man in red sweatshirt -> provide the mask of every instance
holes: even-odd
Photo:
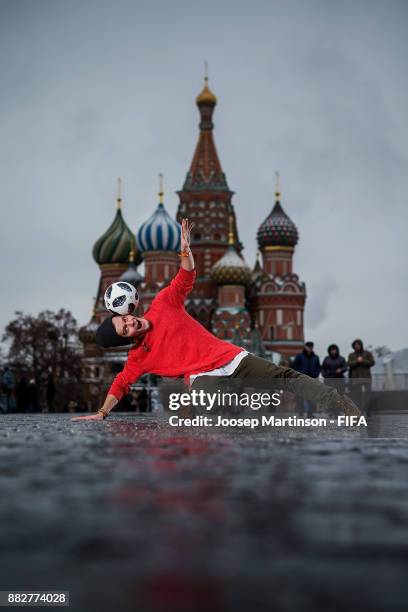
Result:
[[[192,290],[196,275],[193,256],[190,247],[190,233],[192,226],[183,218],[181,237],[181,267],[169,285],[158,293],[143,317],[129,315],[108,317],[97,329],[97,343],[104,347],[124,346],[134,342],[123,369],[114,379],[103,405],[96,414],[72,419],[104,419],[128,390],[131,384],[147,372],[166,377],[183,377],[188,387],[204,374],[208,376],[230,376],[236,378],[269,379],[278,378],[293,382],[304,397],[316,401],[335,403],[340,411],[356,415],[360,414],[356,406],[345,396],[338,395],[336,391],[309,377],[288,368],[280,367],[249,353],[243,348],[219,339],[188,314],[184,306],[186,297]]]

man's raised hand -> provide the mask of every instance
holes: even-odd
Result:
[[[189,249],[190,245],[191,237],[191,231],[194,226],[194,223],[190,223],[187,218],[183,218],[182,220],[181,235],[181,242],[180,240],[181,251],[183,251]]]

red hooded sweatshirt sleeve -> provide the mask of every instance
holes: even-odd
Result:
[[[144,315],[152,324],[151,330],[145,335],[143,345],[134,348],[129,351],[127,361],[122,371],[115,378],[108,392],[120,400],[123,395],[129,392],[130,386],[145,373],[151,373],[167,377],[177,377],[184,376],[187,385],[191,374],[208,371],[226,364],[234,358],[243,348],[219,339],[207,330],[186,311],[184,305],[186,297],[192,290],[196,275],[196,270],[188,271],[181,267],[168,287],[161,290],[152,302],[150,308]]]

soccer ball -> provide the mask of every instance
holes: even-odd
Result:
[[[120,281],[112,284],[106,289],[104,296],[104,300],[107,310],[116,315],[123,315],[132,314],[137,308],[139,301],[139,296],[135,287],[129,283]]]

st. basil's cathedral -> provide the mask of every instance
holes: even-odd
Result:
[[[203,89],[196,99],[200,117],[198,141],[182,189],[178,191],[179,203],[176,220],[169,215],[165,207],[162,186],[157,208],[134,235],[124,220],[120,190],[118,194],[116,214],[110,228],[95,242],[93,256],[100,269],[100,277],[91,321],[80,330],[86,366],[86,383],[110,383],[114,374],[121,369],[126,357],[123,349],[101,350],[95,343],[95,331],[99,323],[107,316],[103,296],[108,285],[120,279],[128,281],[136,286],[141,296],[138,314],[142,315],[160,289],[167,285],[176,274],[180,264],[179,256],[180,222],[185,216],[194,223],[191,242],[197,273],[195,287],[185,303],[187,311],[218,337],[244,347],[256,354],[271,358],[277,353],[287,358],[300,351],[304,343],[303,320],[306,291],[305,285],[293,271],[293,255],[298,239],[298,229],[283,209],[278,185],[275,195],[275,202],[269,215],[260,225],[257,232],[258,252],[255,265],[251,269],[242,255],[243,245],[239,238],[236,215],[232,201],[234,192],[230,190],[217,153],[213,135],[213,113],[218,100],[209,87],[206,76]],[[136,269],[144,261],[144,277]]]

